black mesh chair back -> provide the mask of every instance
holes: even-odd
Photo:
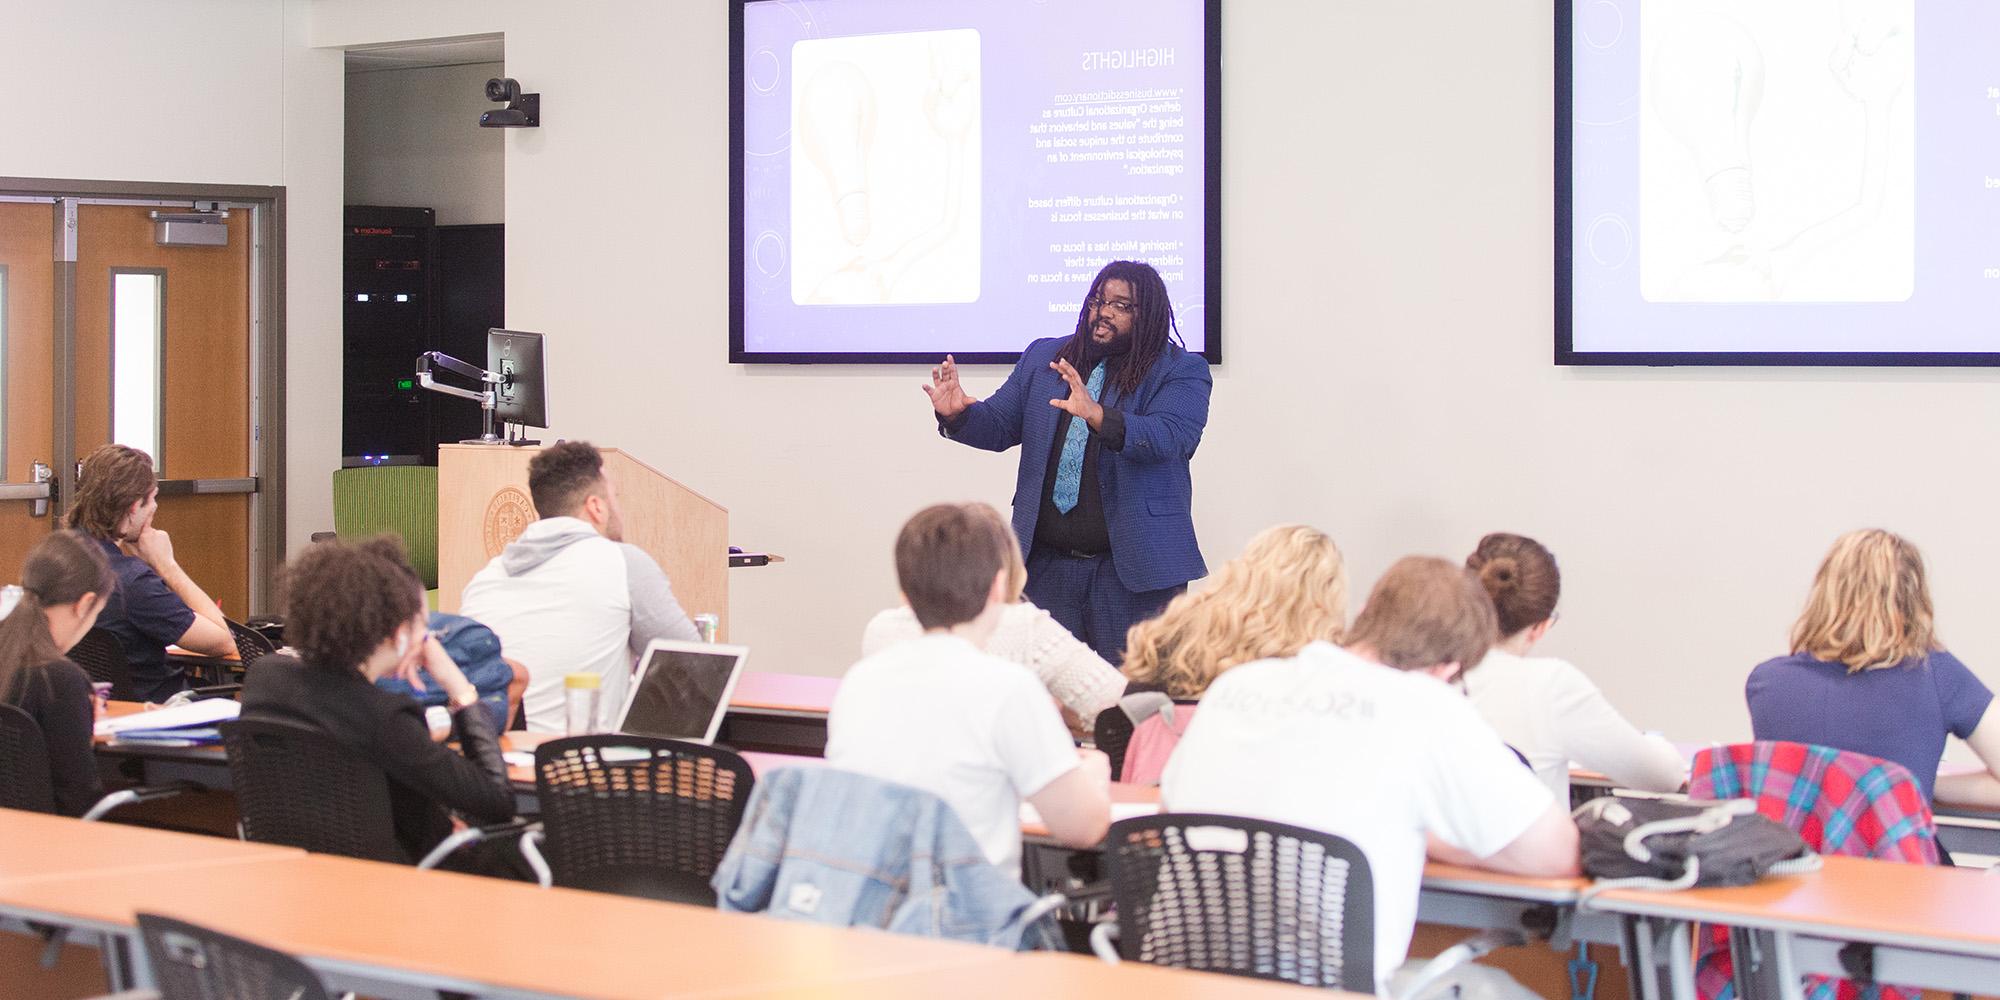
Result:
[[[1372,875],[1361,849],[1343,838],[1304,828],[1223,815],[1167,813],[1119,821],[1110,826],[1104,861],[1117,908],[1120,955],[1129,960],[1367,993],[1374,992]]]
[[[113,634],[101,628],[93,627],[65,655],[89,675],[93,682],[103,682],[112,684],[110,698],[117,700],[135,700],[130,666],[121,643]]]
[[[230,620],[226,620],[227,625],[241,662],[245,668],[258,659],[276,652],[276,647],[267,637],[246,625]]]
[[[44,736],[34,719],[16,706],[0,704],[0,807],[46,813],[56,812],[50,765]]]
[[[179,920],[142,912],[136,915],[149,964],[153,970],[161,1000],[329,1000],[329,994],[317,975],[292,956],[225,934]]]
[[[245,840],[297,847],[307,851],[406,864],[412,863],[395,840],[387,777],[379,767],[354,754],[322,732],[302,725],[241,718],[219,724]]]
[[[755,781],[743,757],[727,750],[675,740],[608,734],[551,740],[536,748],[536,784],[545,838],[545,853],[555,885],[710,906],[716,903],[709,882],[737,829]]]

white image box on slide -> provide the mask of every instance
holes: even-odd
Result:
[[[805,40],[791,50],[792,100],[790,238],[792,257],[792,300],[799,305],[860,305],[976,302],[979,298],[981,258],[981,72],[979,32],[970,28]]]

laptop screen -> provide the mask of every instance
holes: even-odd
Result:
[[[704,742],[712,741],[726,712],[729,697],[747,651],[742,647],[656,641],[648,649],[619,730],[634,735]]]

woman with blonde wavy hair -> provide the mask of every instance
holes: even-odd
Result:
[[[1117,778],[1122,782],[1156,784],[1198,706],[1172,703],[1198,700],[1218,676],[1235,667],[1262,659],[1292,656],[1314,641],[1338,642],[1347,628],[1347,575],[1342,554],[1329,535],[1305,525],[1282,525],[1267,529],[1252,539],[1241,556],[1221,568],[1204,588],[1175,597],[1159,617],[1133,626],[1129,631],[1123,671],[1134,691],[1150,693],[1125,697],[1120,707],[1134,723]]]
[[[1904,537],[1870,528],[1841,535],[1819,567],[1803,612],[1791,631],[1791,654],[1761,663],[1748,676],[1746,696],[1756,739],[1823,745],[1893,761],[1911,771],[1929,798],[1941,787],[1947,799],[2000,805],[2000,722],[1987,721],[1993,694],[1938,640],[1922,556]],[[1992,773],[1937,778],[1947,734],[1966,740]]]
[[[1159,617],[1136,625],[1129,631],[1123,672],[1135,687],[1161,690],[1174,700],[1197,700],[1215,678],[1228,669],[1254,660],[1292,655],[1312,641],[1338,642],[1347,625],[1347,575],[1342,554],[1329,535],[1306,525],[1282,525],[1267,529],[1252,539],[1241,556],[1224,566],[1204,588],[1175,597]]]

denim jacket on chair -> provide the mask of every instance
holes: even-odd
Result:
[[[987,860],[977,842],[944,800],[921,790],[831,768],[776,769],[757,781],[740,827],[712,880],[721,909],[838,926],[869,926],[907,934],[963,940],[1023,950],[1053,946],[1051,922],[1033,915],[1034,896],[1018,881]]]

